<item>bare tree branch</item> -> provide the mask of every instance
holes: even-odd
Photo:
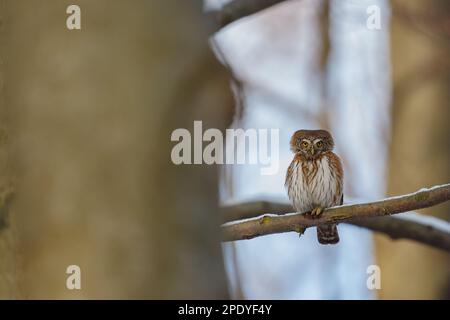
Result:
[[[406,219],[387,217],[391,215],[432,206],[450,200],[450,183],[426,189],[422,189],[414,193],[369,203],[347,205],[326,209],[320,218],[316,219],[307,218],[304,214],[292,213],[281,215],[293,211],[290,205],[280,203],[264,202],[247,203],[239,205],[223,207],[222,214],[227,217],[227,221],[242,219],[246,220],[227,222],[222,227],[224,241],[242,240],[270,234],[295,231],[302,234],[306,228],[330,222],[344,222],[384,233],[395,239],[401,238],[415,240],[450,252],[450,228],[444,229],[439,227],[434,223],[437,219],[442,225],[448,225],[448,223],[435,218],[431,218],[418,215],[414,218]],[[257,217],[254,216],[262,213],[272,213]]]
[[[217,31],[235,21],[258,12],[268,8],[281,2],[285,2],[287,0],[235,0],[225,5],[219,10],[208,13],[215,21],[216,27],[214,31]]]
[[[221,214],[223,223],[239,220],[254,218],[259,216],[263,214],[269,213],[278,215],[282,215],[293,212],[294,210],[291,204],[287,203],[268,201],[256,201],[240,203],[239,204],[227,205],[222,206],[221,210]]]

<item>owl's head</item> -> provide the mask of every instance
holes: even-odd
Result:
[[[334,142],[332,136],[328,131],[324,130],[297,130],[293,135],[290,142],[291,150],[295,153],[299,153],[307,159],[314,159],[318,157],[325,152],[332,150],[334,146]]]

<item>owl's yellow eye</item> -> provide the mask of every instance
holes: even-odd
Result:
[[[308,145],[309,145],[307,141],[302,141],[301,143],[301,147],[304,148],[308,147]]]
[[[323,142],[322,141],[318,141],[316,144],[316,145],[318,148],[322,148],[323,146]]]

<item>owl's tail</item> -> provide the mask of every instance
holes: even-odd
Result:
[[[324,244],[335,244],[339,242],[339,236],[337,228],[337,225],[333,223],[334,224],[325,224],[317,227],[317,236],[319,243]]]

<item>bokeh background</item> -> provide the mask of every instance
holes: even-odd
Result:
[[[0,0],[0,298],[101,298],[128,298],[353,299],[450,299],[450,256],[445,252],[406,240],[396,241],[354,226],[340,225],[341,243],[332,247],[319,246],[312,229],[299,239],[297,234],[274,235],[232,243],[220,244],[220,203],[272,198],[285,200],[284,175],[292,156],[287,145],[291,134],[299,128],[325,128],[335,136],[336,151],[344,161],[346,202],[368,201],[450,182],[450,3],[445,0],[287,0],[218,30],[216,15],[230,0],[136,0],[22,1]],[[280,170],[276,175],[262,176],[257,165],[174,165],[170,159],[172,130],[179,128],[193,129],[193,120],[202,120],[204,128],[280,128]],[[82,7],[82,30],[69,31],[66,27],[66,9],[72,3]],[[82,273],[82,290],[66,289],[67,265],[80,265]],[[367,265],[376,264],[381,267],[382,289],[367,290]],[[419,212],[449,221],[449,203]],[[367,28],[369,6],[380,11],[380,29]]]
[[[281,168],[286,168],[292,158],[288,144],[290,135],[299,128],[326,128],[334,134],[336,150],[344,162],[346,202],[365,201],[412,192],[426,186],[444,183],[449,180],[450,158],[450,132],[448,125],[450,110],[447,100],[449,92],[449,4],[444,1],[362,1],[285,1],[251,17],[238,21],[216,35],[215,40],[241,85],[239,100],[244,109],[234,120],[235,127],[281,128]],[[313,231],[307,232],[300,242],[293,233],[255,239],[224,246],[228,259],[234,261],[228,268],[237,297],[302,299],[409,298],[448,298],[450,263],[448,254],[408,241],[395,241],[351,226],[341,225],[342,242],[331,248],[318,245]],[[227,168],[225,181],[229,187],[223,197],[234,201],[285,196],[283,170],[271,177],[261,176],[255,166],[234,167]],[[366,267],[371,264],[379,264],[382,275],[382,290],[369,291],[366,286]],[[449,205],[444,204],[421,212],[448,220]],[[366,23],[374,9],[380,13],[380,28],[370,29]],[[210,1],[211,6],[221,7],[230,1]],[[267,251],[276,252],[276,256],[260,254]]]

